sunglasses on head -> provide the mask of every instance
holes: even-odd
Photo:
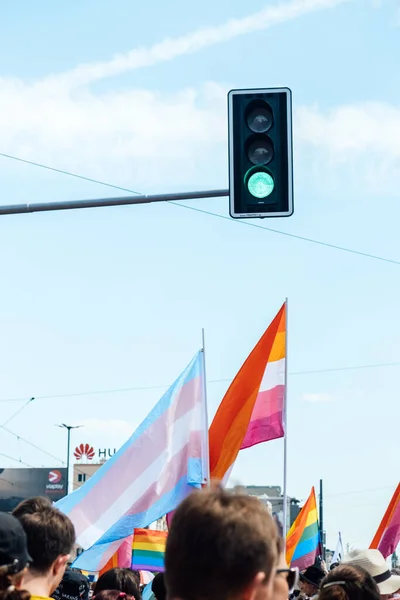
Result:
[[[289,589],[289,593],[292,593],[296,586],[297,586],[299,579],[299,570],[296,566],[295,568],[277,569],[276,574],[280,574],[285,575]]]

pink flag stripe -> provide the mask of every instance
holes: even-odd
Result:
[[[172,491],[178,482],[187,472],[187,463],[189,458],[197,458],[201,457],[202,447],[202,432],[192,432],[190,443],[186,444],[178,454],[171,458],[170,462],[165,464],[164,475],[166,479],[164,488],[163,475],[156,481],[150,485],[147,489],[129,509],[124,514],[124,516],[140,513],[144,511],[156,501],[160,496],[160,488],[163,494]],[[83,513],[77,512],[74,523],[76,530],[80,531],[81,535],[92,524],[88,522]],[[99,519],[101,522],[101,515]]]
[[[167,446],[168,442],[167,438],[170,433],[165,426],[166,419],[172,424],[185,414],[193,409],[193,399],[195,395],[197,404],[202,401],[201,388],[201,378],[197,377],[182,386],[173,403],[162,417],[152,423],[139,439],[121,455],[118,461],[118,469],[111,469],[106,473],[97,486],[92,488],[68,515],[75,525],[78,536],[81,532],[80,526],[84,526],[79,517],[83,513],[90,514],[90,523],[86,522],[86,526],[97,521],[104,512],[104,496],[108,496],[110,500],[123,494],[126,487],[126,478],[121,475],[129,472],[130,482],[138,479],[146,469],[163,451]],[[137,460],[139,446],[142,438],[149,438],[155,442],[147,446],[147,452],[143,460]]]
[[[284,385],[278,385],[273,388],[268,390],[259,392],[251,418],[251,421],[263,418],[265,418],[283,410],[285,387]]]
[[[281,385],[269,390],[260,392],[257,397],[256,403],[246,435],[241,445],[241,449],[248,448],[259,443],[279,438],[284,435],[283,422],[283,416],[284,396],[285,386]]]
[[[183,448],[180,454],[175,456],[171,461],[168,468],[168,484],[164,488],[167,493],[172,490],[187,471],[187,466],[185,469],[185,461],[182,457],[186,459],[193,458],[194,454],[192,447],[192,442]],[[149,505],[154,503],[159,496],[158,492],[159,482],[154,482],[147,490],[129,510],[124,514],[131,515],[144,511]],[[201,433],[196,431],[195,440],[197,448],[196,457],[201,458]]]
[[[266,441],[271,441],[283,437],[284,433],[282,421],[282,412],[281,412],[266,418],[255,421],[251,423],[242,444],[241,449],[245,449]]]

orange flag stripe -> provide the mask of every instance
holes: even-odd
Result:
[[[225,395],[212,422],[209,432],[210,470],[211,478],[222,479],[233,464],[238,454],[247,431],[267,363],[285,358],[285,340],[286,304],[284,304],[243,365]]]

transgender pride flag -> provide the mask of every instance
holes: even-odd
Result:
[[[57,508],[69,516],[75,526],[78,544],[85,548],[92,547],[77,559],[76,566],[89,570],[98,570],[111,558],[121,544],[122,539],[132,534],[135,528],[144,528],[173,509],[195,488],[200,488],[208,477],[207,452],[207,434],[203,354],[199,352],[123,447],[98,470],[82,487],[56,503]]]
[[[211,425],[209,433],[210,477],[226,482],[239,451],[263,442],[284,437],[283,417],[285,408],[285,396],[286,326],[286,304],[284,304],[247,359],[236,376],[221,403]]]

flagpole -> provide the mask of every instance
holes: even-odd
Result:
[[[288,298],[286,298],[285,303],[285,377],[284,400],[284,412],[283,416],[284,432],[284,439],[283,480],[283,533],[284,541],[286,544],[286,538],[288,529],[287,525],[288,521],[288,513],[287,476],[287,386],[288,364]]]
[[[203,390],[205,406],[204,414],[205,422],[205,433],[206,431],[205,446],[203,456],[204,456],[205,466],[204,473],[206,481],[207,486],[210,486],[210,469],[209,446],[209,440],[208,433],[209,429],[208,416],[207,384],[206,371],[205,346],[205,330],[206,329],[202,328],[202,347],[203,369]]]

